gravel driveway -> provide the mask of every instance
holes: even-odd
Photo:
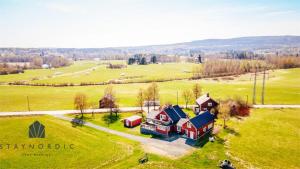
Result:
[[[116,135],[132,140],[140,142],[145,151],[145,152],[157,154],[165,156],[172,158],[177,158],[187,154],[187,153],[191,152],[195,148],[187,144],[186,143],[186,139],[182,138],[178,138],[172,141],[168,141],[151,138],[147,138],[130,134],[114,130],[104,127],[88,122],[87,121],[84,125],[92,128],[112,134]],[[72,118],[61,115],[51,115],[57,118],[69,121],[72,121]]]

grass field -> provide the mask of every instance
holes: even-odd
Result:
[[[87,61],[77,61],[79,62],[74,62],[71,66],[59,68],[51,69],[39,69],[25,70],[25,73],[19,74],[1,75],[0,78],[0,83],[22,81],[32,82],[39,81],[39,79],[52,79],[56,77],[54,76],[70,76],[74,74],[75,72],[79,72],[83,71],[82,75],[83,73],[84,75],[84,70],[87,70],[93,67],[97,66],[97,62]]]
[[[0,168],[38,168],[70,168],[148,168],[153,169],[157,168],[166,169],[173,168],[178,169],[185,168],[189,169],[204,168],[216,168],[220,160],[226,159],[230,159],[237,168],[299,168],[299,150],[300,129],[298,111],[297,109],[254,109],[250,117],[243,118],[242,120],[232,119],[228,122],[229,129],[225,130],[220,130],[216,142],[208,142],[202,147],[197,148],[194,152],[178,159],[174,160],[157,155],[149,154],[149,162],[142,165],[137,162],[144,154],[139,144],[125,139],[85,127],[79,127],[73,128],[70,123],[47,116],[19,117],[14,117],[0,118],[0,144],[4,145],[8,143],[13,144],[19,143],[28,144],[33,143],[38,144],[42,143],[68,144],[72,143],[76,147],[72,150],[30,150],[30,153],[42,153],[47,152],[51,154],[49,157],[42,156],[36,157],[24,156],[23,153],[28,153],[28,150],[0,149]],[[28,127],[34,120],[38,120],[46,126],[46,138],[42,139],[28,139]],[[228,158],[227,152],[231,153]],[[95,121],[98,124],[103,123]]]
[[[113,135],[109,135],[86,127],[81,127],[73,128],[70,123],[45,116],[37,116],[32,117],[0,118],[0,133],[0,143],[3,149],[0,150],[0,169],[15,168],[96,168],[109,168],[112,166],[122,164],[125,169],[128,166],[137,164],[137,159],[143,154],[137,143]],[[36,120],[38,120],[45,125],[46,134],[46,138],[28,138],[28,126]],[[38,149],[36,146],[39,144],[43,144],[47,146],[49,144],[61,144],[61,148],[64,145],[74,144],[74,149],[64,149],[62,148],[57,150],[52,147],[52,149]],[[25,148],[25,150],[21,149],[21,144],[35,144],[35,145],[35,149]],[[8,149],[3,145],[8,144],[19,144],[19,149],[15,149],[12,145],[10,149]],[[124,160],[129,161],[134,159],[134,161],[126,165],[123,164]],[[34,156],[34,154],[38,154],[38,156]],[[30,156],[25,154],[30,154]]]
[[[300,150],[299,152],[300,144],[300,118],[298,109],[273,109],[269,110],[265,109],[257,109],[250,117],[243,121],[232,123],[232,126],[235,130],[236,134],[229,139],[229,152],[235,157],[245,162],[240,164],[239,168],[251,167],[252,166],[260,168],[288,168],[293,169],[300,168]]]
[[[170,79],[179,78],[187,78],[192,77],[192,71],[193,67],[198,64],[190,63],[170,63],[160,64],[138,65],[129,65],[125,68],[121,69],[110,69],[106,68],[108,62],[113,63],[118,63],[127,64],[123,61],[77,61],[72,65],[68,67],[53,69],[46,69],[26,70],[25,73],[21,74],[5,75],[1,76],[0,83],[3,82],[26,81],[32,83],[59,84],[64,83],[68,83],[79,84],[82,82],[93,82],[91,83],[107,82],[111,80],[116,80],[120,81],[129,82],[133,81],[136,82],[158,80]]]
[[[85,93],[88,97],[88,102],[91,102],[94,106],[98,105],[98,100],[103,96],[103,92],[106,85],[100,86],[87,86],[65,87],[49,87],[27,86],[0,86],[0,111],[27,111],[27,97],[28,95],[31,110],[46,110],[69,109],[73,109],[73,98],[77,92]],[[244,75],[232,80],[218,80],[204,79],[191,81],[187,80],[164,82],[158,83],[160,94],[160,100],[162,104],[168,102],[176,104],[176,100],[177,90],[179,93],[179,104],[184,104],[184,100],[181,96],[181,91],[192,88],[193,84],[198,83],[202,86],[203,92],[209,92],[211,96],[217,100],[229,97],[239,96],[246,100],[247,96],[250,103],[252,101],[252,94],[253,78],[249,75]],[[300,78],[298,77],[300,73],[300,69],[287,69],[283,70],[277,70],[273,72],[270,72],[269,78],[266,82],[265,104],[300,104]],[[120,106],[136,106],[136,95],[140,87],[141,88],[146,88],[149,84],[141,83],[134,83],[132,84],[123,84],[113,85],[117,95],[118,101]],[[256,102],[260,105],[261,86],[262,82],[260,74],[257,83],[257,93]]]

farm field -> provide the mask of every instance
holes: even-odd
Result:
[[[88,98],[88,102],[97,107],[99,99],[103,96],[103,92],[107,85],[89,86],[59,87],[26,86],[10,86],[2,85],[0,88],[0,111],[27,111],[27,96],[29,97],[30,109],[33,110],[50,110],[73,109],[73,99],[76,93],[80,92],[86,94]],[[192,88],[193,84],[198,83],[202,86],[202,93],[209,92],[211,96],[217,100],[232,97],[239,96],[246,100],[248,95],[248,101],[252,103],[253,77],[248,74],[236,78],[233,80],[226,80],[219,78],[214,80],[210,79],[191,80],[181,80],[157,83],[160,91],[160,100],[162,104],[169,102],[170,103],[176,104],[176,100],[177,90],[179,93],[179,104],[183,105],[184,101],[181,96],[181,91]],[[300,80],[299,76],[300,72],[299,68],[293,69],[276,70],[269,73],[269,77],[266,83],[265,104],[300,104]],[[139,88],[145,88],[150,84],[146,83],[134,83],[130,84],[117,84],[113,85],[120,106],[136,106],[136,96]],[[260,98],[262,81],[260,75],[257,81],[257,93],[256,102],[260,104]]]
[[[52,69],[35,69],[25,70],[25,73],[18,74],[2,75],[0,77],[0,83],[4,83],[11,82],[19,81],[34,82],[39,80],[40,79],[51,79],[56,77],[57,76],[69,76],[75,74],[77,72],[81,73],[80,72],[84,74],[85,71],[97,66],[98,62],[88,61],[76,61],[78,62],[74,62],[74,64],[70,65],[70,66]]]
[[[172,79],[179,78],[188,78],[192,77],[192,68],[198,64],[192,63],[169,63],[161,64],[139,65],[129,65],[125,68],[121,69],[112,69],[106,68],[108,63],[119,64],[123,64],[127,65],[125,61],[116,61],[77,61],[72,65],[68,67],[53,69],[48,69],[26,70],[24,74],[10,75],[6,75],[1,78],[0,82],[10,82],[26,80],[32,83],[54,84],[71,83],[75,84],[79,84],[83,82],[88,83],[94,83],[107,82],[112,80],[116,81],[129,82],[133,81],[136,82],[140,82],[158,80]],[[60,73],[57,75],[55,74]]]

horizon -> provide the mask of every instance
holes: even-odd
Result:
[[[261,36],[300,36],[300,23],[297,21],[300,20],[300,2],[296,1],[272,1],[268,0],[260,1],[244,1],[226,0],[221,2],[201,0],[202,1],[189,0],[185,2],[179,1],[165,1],[129,0],[96,1],[92,0],[87,3],[83,1],[49,1],[31,0],[26,2],[18,0],[8,1],[0,0],[0,48],[110,48],[164,45],[210,39],[228,39],[244,37]]]
[[[201,39],[189,41],[182,42],[178,42],[163,44],[152,44],[146,45],[128,46],[118,46],[100,47],[17,47],[19,46],[13,47],[4,47],[0,46],[0,49],[7,48],[24,49],[61,49],[104,49],[113,48],[111,49],[118,48],[129,48],[142,47],[155,46],[172,45],[176,44],[193,42],[197,41],[214,40],[227,40],[243,38],[247,38],[264,37],[300,37],[300,35],[264,35],[260,36],[243,36],[239,37],[223,38],[213,38]]]

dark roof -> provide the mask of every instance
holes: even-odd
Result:
[[[172,107],[169,107],[163,110],[167,113],[167,114],[172,120],[174,123],[177,123],[180,119],[179,115],[176,113]]]
[[[190,122],[197,128],[200,128],[208,123],[212,121],[214,121],[214,115],[213,115],[209,112],[207,111],[203,113],[198,115],[191,119],[190,118]]]
[[[180,117],[181,118],[186,118],[187,116],[185,112],[183,112],[181,108],[177,105],[173,106],[173,108],[177,113]]]

